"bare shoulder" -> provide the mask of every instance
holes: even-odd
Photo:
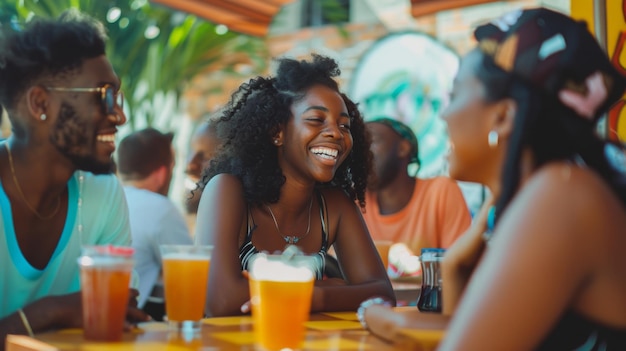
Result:
[[[357,206],[356,203],[352,202],[348,196],[343,190],[336,188],[324,188],[320,190],[320,191],[324,198],[329,209],[331,209],[334,211],[339,211],[343,212],[347,209],[353,210]]]
[[[321,192],[324,197],[326,204],[331,227],[336,227],[339,223],[344,224],[350,227],[359,225],[363,221],[360,209],[358,204],[350,199],[348,195],[341,189],[335,188],[326,188],[321,190]]]
[[[516,224],[527,227],[537,224],[550,231],[554,237],[559,233],[571,239],[577,238],[582,242],[597,241],[601,232],[610,237],[614,231],[611,227],[622,226],[618,223],[626,224],[626,215],[620,200],[612,191],[607,183],[593,170],[566,162],[553,162],[542,167],[533,173],[525,182],[504,214],[505,218],[516,217],[521,222]]]
[[[533,174],[524,185],[523,190],[530,193],[538,199],[550,198],[554,201],[569,203],[581,201],[601,201],[604,203],[611,198],[618,200],[612,193],[610,188],[602,178],[594,171],[588,168],[566,162],[553,162],[542,167]]]
[[[210,179],[203,191],[200,200],[199,211],[208,205],[219,210],[223,210],[241,207],[245,202],[243,185],[239,178],[231,174],[219,174]]]
[[[199,243],[215,245],[219,242],[222,246],[225,242],[234,247],[237,243],[238,235],[231,235],[234,233],[239,233],[242,225],[246,207],[242,183],[236,176],[229,174],[218,174],[209,180],[202,193],[198,209],[198,215],[196,221],[196,239]]]
[[[211,178],[205,187],[204,192],[218,192],[222,193],[225,192],[231,194],[234,192],[243,193],[243,185],[240,179],[234,175],[226,173],[221,173],[223,174],[218,174]]]

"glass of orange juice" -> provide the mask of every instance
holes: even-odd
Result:
[[[81,294],[83,309],[83,325],[85,339],[95,341],[118,341],[122,338],[125,319],[129,302],[129,287],[131,280],[134,250],[129,247],[118,247],[110,246],[86,246],[82,248],[82,253],[78,260],[80,268]]]
[[[172,330],[179,331],[199,331],[204,313],[211,254],[214,246],[192,245],[160,245],[163,265],[163,276],[166,312],[167,319]]]
[[[296,350],[300,348],[304,340],[305,324],[309,317],[314,283],[313,267],[316,263],[315,256],[300,255],[288,258],[283,255],[269,255],[261,253],[255,256],[250,268],[249,276],[254,335],[257,346],[261,349],[270,351],[287,349]]]

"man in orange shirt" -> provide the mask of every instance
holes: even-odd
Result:
[[[369,181],[364,218],[373,240],[387,240],[397,243],[404,243],[414,255],[419,255],[422,248],[448,248],[470,225],[471,217],[463,195],[456,182],[446,177],[437,177],[429,179],[420,179],[410,175],[407,168],[409,164],[416,163],[419,168],[418,143],[416,136],[408,126],[396,120],[388,118],[378,118],[368,122],[366,125],[372,138],[373,170]],[[392,257],[389,262],[395,262]]]

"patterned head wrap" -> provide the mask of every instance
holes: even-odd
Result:
[[[366,122],[369,123],[377,123],[385,125],[389,127],[401,137],[409,142],[411,146],[409,164],[414,163],[420,164],[418,153],[418,141],[416,136],[410,127],[403,123],[397,120],[391,118],[385,117],[379,117]]]
[[[617,71],[586,26],[585,22],[578,22],[565,15],[543,8],[514,11],[488,24],[478,27],[474,34],[479,43],[479,47],[499,68],[516,76],[548,94],[558,97],[560,101],[583,117],[595,121],[614,103],[623,96],[626,86],[626,78]]]

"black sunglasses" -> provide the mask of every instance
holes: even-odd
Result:
[[[108,115],[116,115],[115,107],[118,106],[123,110],[124,102],[124,97],[121,91],[117,91],[113,85],[109,84],[105,84],[101,87],[91,88],[78,88],[56,87],[46,87],[46,89],[54,91],[69,92],[91,92],[100,93],[101,102],[105,111],[104,112]]]

